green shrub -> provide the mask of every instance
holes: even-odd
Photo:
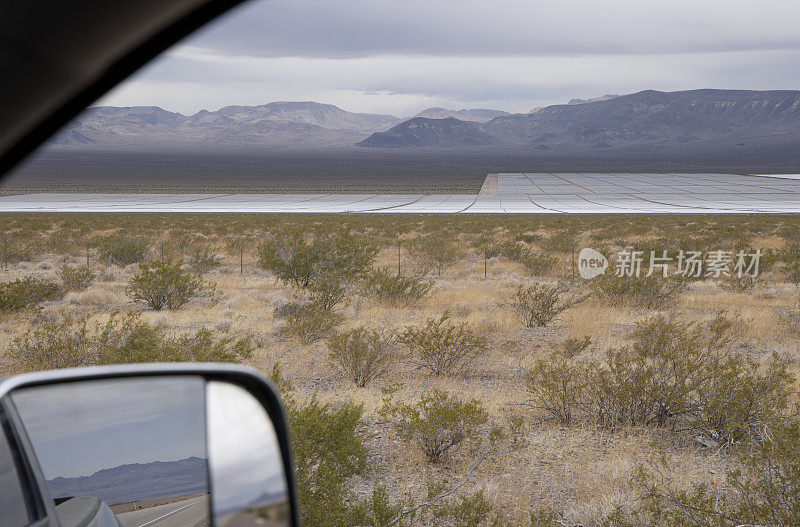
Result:
[[[285,319],[286,325],[284,330],[287,334],[297,336],[303,343],[308,344],[323,339],[332,335],[338,325],[342,323],[343,317],[337,312],[319,303],[311,301],[304,302],[290,302],[275,310],[276,317]]]
[[[754,289],[756,282],[752,276],[748,275],[743,275],[740,277],[732,275],[724,279],[720,282],[720,286],[724,289],[732,292],[741,293],[748,293]]]
[[[337,406],[321,403],[314,397],[304,404],[294,399],[292,386],[282,376],[280,369],[277,364],[273,369],[271,378],[280,391],[287,410],[295,467],[295,480],[303,525],[311,527],[334,527],[364,525],[365,507],[355,502],[355,496],[346,483],[353,477],[366,474],[368,450],[365,441],[365,426],[362,420],[363,407],[350,402]],[[384,510],[384,514],[392,514]]]
[[[693,396],[693,405],[700,410],[690,414],[688,426],[705,437],[723,447],[729,447],[744,440],[759,436],[769,430],[772,425],[780,421],[787,407],[794,379],[777,359],[762,370],[754,361],[738,356],[730,356],[721,359],[713,365],[706,380],[700,384]]]
[[[564,231],[557,231],[552,233],[546,238],[541,241],[540,244],[545,251],[559,253],[571,253],[575,248],[576,243],[575,238],[575,233],[568,230]]]
[[[441,277],[448,268],[453,265],[462,252],[456,244],[454,244],[452,238],[441,235],[429,235],[412,240],[408,248],[408,253],[415,266],[417,274],[421,276],[426,275],[432,271],[436,272],[437,276]]]
[[[737,457],[738,467],[728,470],[723,488],[717,488],[707,484],[695,484],[687,489],[678,487],[671,478],[657,475],[641,467],[633,481],[643,490],[642,504],[636,513],[649,519],[649,524],[683,527],[702,525],[726,527],[768,525],[773,526],[796,526],[800,517],[800,451],[797,447],[800,442],[800,423],[793,422],[778,425],[772,429],[770,436],[757,440],[751,449],[740,452]],[[664,473],[665,469],[658,467],[657,472]]]
[[[141,237],[123,235],[109,235],[100,240],[98,244],[98,252],[100,257],[108,262],[121,267],[144,261],[147,257],[148,249],[148,239]]]
[[[800,259],[794,259],[787,262],[782,268],[781,266],[781,271],[786,277],[789,282],[795,285],[800,285]]]
[[[488,521],[493,510],[493,508],[485,496],[483,490],[479,490],[471,495],[459,495],[458,500],[454,503],[445,504],[434,511],[434,516],[438,519],[451,519],[454,525],[461,527],[479,527],[483,525],[488,525]]]
[[[308,287],[319,281],[350,280],[364,275],[370,267],[378,251],[375,247],[363,244],[351,236],[316,236],[308,243],[301,234],[287,234],[273,237],[260,245],[258,249],[259,265],[275,274],[282,281],[301,287]]]
[[[58,300],[64,297],[65,291],[61,285],[51,280],[41,279],[33,277],[26,278],[0,283],[0,311],[11,312],[16,312],[35,307],[45,301],[54,300]]]
[[[250,358],[254,349],[249,338],[215,337],[210,331],[203,329],[193,334],[169,336],[160,328],[141,320],[140,315],[131,313],[123,317],[113,314],[106,323],[90,325],[86,318],[67,317],[57,322],[47,322],[31,328],[13,341],[10,354],[16,366],[23,371],[31,371],[102,364],[115,364],[161,362],[238,362]]]
[[[557,266],[557,259],[552,256],[545,253],[540,253],[538,254],[530,254],[526,255],[520,260],[523,264],[526,270],[534,276],[542,276],[547,274]]]
[[[140,264],[139,269],[129,281],[126,293],[132,300],[145,302],[150,308],[158,311],[164,308],[171,309],[178,309],[194,298],[213,295],[214,284],[207,283],[197,276],[182,269],[179,265],[166,262],[155,262],[151,264]]]
[[[24,334],[14,339],[9,351],[10,356],[17,370],[22,371],[36,371],[86,366],[97,364],[99,353],[88,327],[86,319],[74,319],[68,316],[60,323],[45,323],[27,330]]]
[[[61,266],[58,272],[64,286],[67,291],[82,291],[88,288],[95,279],[96,278],[96,274],[86,267],[70,267],[65,264]]]
[[[568,290],[564,285],[551,286],[535,283],[527,287],[520,286],[512,299],[511,306],[525,327],[544,327],[554,320],[558,315],[567,309],[584,300],[587,296],[581,296],[565,299],[561,296]]]
[[[422,299],[429,293],[432,287],[432,283],[415,277],[396,276],[384,270],[373,270],[366,275],[363,283],[363,287],[366,293],[381,302],[392,305],[409,305]]]
[[[5,265],[13,264],[24,261],[31,261],[33,254],[33,248],[31,243],[17,236],[3,236],[0,240],[0,261]]]
[[[694,409],[691,397],[705,379],[709,369],[713,367],[713,357],[708,347],[704,346],[702,328],[658,316],[638,323],[630,338],[633,344],[626,348],[607,350],[605,362],[594,371],[589,383],[591,397],[597,421],[606,426],[615,426],[620,424],[661,426],[687,414]]]
[[[308,293],[310,298],[310,302],[326,310],[332,310],[345,299],[348,289],[343,281],[336,277],[327,277],[314,282],[308,289]]]
[[[564,425],[570,425],[584,403],[589,379],[590,366],[580,361],[575,360],[575,356],[587,348],[591,340],[587,337],[583,339],[568,339],[547,358],[539,358],[534,364],[527,377],[527,387],[531,400],[530,404],[535,408],[542,410]]]
[[[419,444],[429,462],[440,463],[451,450],[458,447],[465,441],[477,440],[482,427],[488,422],[488,415],[479,400],[463,401],[440,390],[434,390],[429,394],[421,395],[419,401],[413,404],[386,402],[381,411],[382,416],[396,418],[394,425],[398,434],[403,440]]]
[[[186,260],[187,264],[192,271],[198,274],[205,274],[215,269],[219,268],[222,264],[223,260],[216,251],[210,248],[201,246],[197,246],[192,248],[189,255]]]
[[[666,308],[675,302],[679,293],[685,289],[685,281],[674,278],[664,278],[653,275],[649,277],[632,277],[609,275],[604,275],[593,279],[590,283],[590,288],[597,297],[613,305],[629,305],[654,309]]]
[[[577,359],[590,342],[588,338],[567,340],[560,344],[551,355],[537,360],[528,375],[529,405],[541,410],[566,425],[584,416],[605,427],[625,425],[679,428],[700,435],[724,448],[739,444],[757,434],[768,433],[769,426],[784,419],[794,379],[776,359],[763,367],[740,355],[720,352],[731,342],[735,322],[721,313],[706,324],[685,323],[658,316],[639,322],[629,337],[631,345],[607,351],[602,359]]]
[[[420,327],[407,326],[398,336],[398,341],[408,347],[412,353],[414,363],[419,367],[427,370],[435,375],[439,375],[456,373],[466,368],[476,356],[488,350],[488,342],[486,338],[474,334],[467,324],[454,324],[449,321],[449,316],[445,314],[438,319],[428,319],[424,325]]]
[[[394,358],[394,340],[386,337],[375,331],[362,327],[336,334],[328,339],[329,359],[351,380],[359,387],[364,387],[373,379],[386,373]]]

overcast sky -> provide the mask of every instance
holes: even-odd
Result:
[[[662,2],[631,0],[253,0],[193,35],[98,103],[114,105],[154,105],[187,114],[230,105],[255,105],[278,100],[311,100],[335,104],[347,110],[409,116],[431,105],[452,108],[494,108],[524,113],[535,107],[611,93],[629,93],[645,89],[672,90],[703,88],[762,89],[800,89],[800,2],[793,0],[671,0]]]

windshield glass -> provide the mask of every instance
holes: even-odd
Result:
[[[307,526],[465,525],[472,526],[796,525],[800,519],[798,387],[800,336],[800,46],[796,25],[800,5],[783,0],[669,3],[520,1],[339,2],[260,0],[243,5],[178,45],[78,116],[0,184],[0,340],[5,374],[85,365],[168,361],[237,362],[272,376],[289,413],[301,514]]]

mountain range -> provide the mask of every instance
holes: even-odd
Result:
[[[538,108],[526,114],[510,114],[501,110],[429,108],[406,120],[389,115],[348,112],[333,105],[310,102],[275,102],[258,106],[229,106],[213,112],[204,110],[190,116],[169,112],[157,107],[97,107],[89,109],[64,129],[50,144],[75,149],[108,150],[144,149],[184,151],[190,150],[221,151],[232,148],[256,151],[287,150],[397,149],[435,151],[477,151],[503,153],[634,151],[638,148],[675,151],[690,149],[717,152],[743,147],[754,150],[765,146],[794,149],[800,146],[800,91],[755,91],[703,89],[677,92],[644,91],[627,95],[606,95],[592,99],[574,99],[567,104]]]
[[[192,457],[175,461],[127,464],[98,471],[89,476],[73,477],[68,478],[58,477],[48,481],[51,494],[54,498],[63,497],[97,497],[109,504],[171,496],[178,496],[207,491],[209,478],[206,459]]]

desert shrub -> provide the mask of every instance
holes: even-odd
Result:
[[[482,427],[488,422],[488,415],[479,400],[463,401],[440,390],[434,390],[430,393],[421,395],[419,400],[414,404],[396,403],[385,399],[381,413],[382,417],[395,417],[394,425],[398,434],[403,440],[418,443],[430,463],[439,463],[452,450],[468,440],[477,440]]]
[[[57,300],[64,297],[65,291],[61,285],[51,280],[29,277],[0,283],[0,311],[11,312],[20,311],[34,307],[45,301],[52,300]]]
[[[17,371],[36,371],[94,365],[98,360],[98,351],[92,340],[85,318],[77,319],[66,317],[63,321],[56,323],[44,323],[28,330],[20,336],[14,339],[9,350],[9,355]]]
[[[782,364],[775,360],[762,371],[754,361],[740,356],[730,356],[719,359],[710,370],[705,381],[700,384],[693,396],[693,406],[700,410],[690,413],[688,426],[705,437],[723,447],[729,447],[746,439],[758,436],[768,430],[783,417],[792,388],[793,378]]]
[[[487,525],[493,511],[493,508],[485,496],[483,490],[479,490],[470,495],[459,495],[457,501],[445,504],[434,511],[434,516],[438,519],[451,519],[454,525],[466,527],[479,527],[482,525]]]
[[[758,440],[751,449],[740,452],[737,458],[738,466],[728,471],[722,488],[705,484],[695,484],[687,489],[678,487],[670,477],[664,475],[665,469],[660,467],[656,469],[660,476],[641,467],[633,481],[644,490],[639,515],[648,518],[648,524],[684,527],[702,525],[726,527],[766,525],[777,526],[795,526],[800,515],[800,451],[797,446],[800,442],[800,424],[794,422],[780,425],[772,429],[771,435]]]
[[[439,319],[431,318],[421,327],[407,326],[398,336],[398,341],[408,347],[412,353],[414,363],[419,367],[427,370],[435,375],[440,375],[456,373],[464,369],[479,354],[488,350],[488,342],[486,338],[475,334],[466,323],[456,324],[450,322],[448,314],[444,314]]]
[[[780,320],[786,329],[795,334],[800,334],[800,295],[797,295],[795,303],[789,307],[780,309],[778,309],[778,315]]]
[[[422,275],[426,275],[432,271],[436,272],[437,276],[441,277],[448,268],[453,265],[461,253],[459,247],[455,244],[451,238],[440,235],[429,235],[412,240],[408,248],[408,253],[415,266],[417,274]]]
[[[510,304],[517,316],[525,327],[540,327],[545,326],[551,322],[562,312],[585,299],[586,295],[567,298],[562,297],[567,290],[564,285],[548,286],[543,284],[536,283],[527,287],[520,286],[516,292]]]
[[[379,301],[391,305],[409,305],[422,299],[429,293],[432,287],[432,283],[415,277],[396,276],[382,269],[369,272],[364,279],[363,286],[365,292]]]
[[[795,285],[800,285],[800,259],[793,259],[788,262],[781,268],[781,272],[785,275],[787,280],[791,283]]]
[[[123,235],[109,235],[100,240],[97,247],[100,258],[121,267],[144,261],[147,257],[148,251],[148,239],[141,237]]]
[[[17,236],[3,236],[0,240],[0,262],[6,265],[12,264],[24,261],[30,261],[33,255],[33,247],[31,243]]]
[[[331,336],[327,341],[329,352],[329,359],[340,369],[359,387],[364,387],[374,378],[385,374],[394,357],[394,342],[392,338],[388,338],[375,331],[361,327]]]
[[[315,282],[307,288],[310,301],[320,307],[327,310],[332,310],[345,299],[348,289],[344,282],[337,277],[326,277]]]
[[[212,295],[215,285],[206,282],[192,273],[184,270],[179,265],[166,262],[155,262],[151,264],[140,264],[138,272],[133,275],[129,281],[126,293],[132,300],[145,302],[151,309],[160,310],[164,308],[171,309],[178,309],[194,298]]]
[[[390,495],[385,485],[376,485],[373,489],[370,497],[360,502],[353,507],[353,525],[363,526],[362,525],[384,526],[396,519],[403,509],[403,501],[393,504],[391,502]],[[412,524],[415,515],[412,513],[407,516]],[[401,520],[395,524],[401,527],[407,524]]]
[[[48,322],[35,326],[13,341],[10,354],[19,370],[27,371],[104,364],[163,362],[239,362],[250,358],[254,349],[249,338],[215,337],[210,331],[203,329],[193,334],[169,336],[160,328],[143,321],[137,313],[124,316],[112,315],[106,323],[90,325],[86,318],[66,317],[60,321]]]
[[[336,311],[314,301],[307,301],[303,302],[290,302],[276,309],[275,316],[282,318],[287,322],[283,332],[298,337],[303,343],[308,344],[323,339],[332,335],[338,325],[342,323],[343,317]]]
[[[360,242],[353,237],[344,235],[334,236],[318,236],[307,242],[301,234],[287,234],[273,237],[259,245],[258,250],[259,265],[275,274],[280,280],[301,287],[308,287],[319,281],[348,280],[362,276],[370,267],[377,253],[377,248]]]
[[[196,246],[191,249],[186,261],[187,264],[192,271],[198,274],[204,274],[216,269],[222,265],[222,259],[216,251],[210,248],[201,246]]]
[[[704,380],[714,361],[713,348],[709,346],[700,327],[659,316],[638,323],[630,338],[631,346],[607,351],[604,364],[598,367],[592,374],[589,384],[596,420],[604,425],[613,426],[620,424],[642,425],[647,424],[661,426],[684,416],[695,408],[691,398]]]
[[[520,260],[528,272],[535,276],[541,276],[547,274],[557,266],[557,259],[554,257],[545,253],[539,253],[537,254],[529,253]]]
[[[530,527],[557,527],[564,524],[560,520],[559,515],[554,511],[546,507],[541,507],[529,513],[529,523]],[[605,523],[603,527],[606,527]]]
[[[541,358],[536,361],[527,376],[527,387],[531,400],[529,404],[533,407],[542,410],[562,424],[571,425],[574,416],[580,411],[585,399],[586,391],[590,375],[590,366],[583,362],[575,360],[576,356],[590,345],[590,340],[587,336],[585,339],[569,339],[565,341],[547,358]]]
[[[654,309],[667,307],[674,303],[678,295],[685,287],[685,281],[673,278],[664,278],[653,275],[649,277],[632,277],[609,275],[604,275],[593,279],[590,283],[590,288],[597,297],[614,305],[630,305]]]
[[[720,281],[720,286],[725,290],[738,293],[746,293],[751,291],[754,289],[756,282],[753,276],[743,274],[742,276],[732,275]]]
[[[287,410],[295,467],[295,480],[303,525],[311,527],[334,527],[364,525],[365,508],[356,502],[355,496],[346,483],[353,477],[367,473],[368,450],[365,440],[365,426],[362,420],[363,407],[349,402],[337,406],[321,403],[314,397],[302,404],[294,398],[292,385],[283,378],[280,369],[276,364],[270,377],[280,390]]]
[[[499,256],[512,261],[520,262],[531,256],[530,249],[525,245],[512,240],[507,240],[500,242],[491,244],[487,244],[479,249],[482,256],[485,252],[487,257]]]
[[[591,344],[591,336],[585,336],[582,338],[567,338],[556,346],[555,352],[567,359],[573,359],[586,350]]]
[[[546,252],[565,253],[572,253],[575,247],[575,235],[572,231],[558,231],[551,233],[548,237],[543,239],[540,244]]]
[[[70,267],[65,264],[61,266],[58,272],[65,289],[68,291],[82,291],[88,288],[95,279],[96,278],[96,274],[86,267]]]

